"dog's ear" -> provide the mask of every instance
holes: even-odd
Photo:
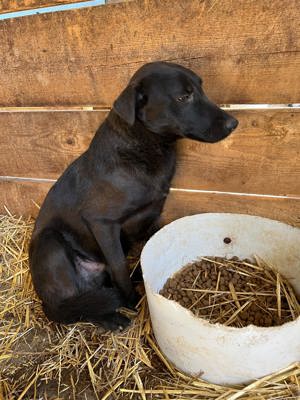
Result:
[[[113,110],[125,121],[131,126],[133,125],[135,121],[136,105],[136,89],[132,85],[128,85],[116,100],[113,105]]]

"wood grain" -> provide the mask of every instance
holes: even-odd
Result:
[[[287,223],[300,227],[300,200],[267,198],[252,197],[216,194],[176,192],[171,192],[168,197],[163,215],[163,222],[167,223],[177,218],[198,213],[207,212],[220,212],[243,213],[257,215],[280,220]],[[9,209],[11,213],[18,215],[29,215],[36,217],[38,210],[37,204],[41,204],[52,183],[25,182],[7,181],[0,180],[0,214],[6,212],[4,205]]]
[[[232,113],[239,121],[239,127],[224,141],[213,144],[199,143],[188,140],[183,141],[179,147],[178,166],[174,181],[172,186],[190,189],[197,189],[265,194],[286,195],[300,195],[300,110],[294,112],[278,110],[276,111],[241,111]]]
[[[207,212],[215,212],[238,213],[256,215],[273,219],[288,223],[294,226],[300,227],[300,200],[265,197],[259,197],[225,194],[194,193],[178,192],[171,192],[168,196],[163,215],[163,222],[167,223],[184,216]]]
[[[40,178],[57,178],[72,161],[86,150],[96,130],[105,117],[107,113],[95,112],[54,112],[52,113],[8,113],[0,114],[0,175],[18,176]]]
[[[11,213],[16,215],[20,215],[36,217],[38,213],[39,209],[38,205],[41,205],[46,195],[53,184],[54,183],[34,182],[30,182],[6,181],[0,179],[0,214],[5,214],[7,209]]]
[[[2,21],[0,25],[0,83],[0,106],[80,105],[89,104],[111,105],[134,72],[146,62],[157,60],[170,60],[190,67],[203,76],[207,92],[217,103],[271,103],[298,102],[300,90],[300,9],[298,0],[235,0],[189,0],[140,0],[131,2],[67,11],[59,13],[44,14]]]
[[[5,13],[21,11],[30,9],[34,9],[44,7],[57,5],[68,4],[78,2],[78,3],[82,0],[2,0],[0,6],[0,14]]]
[[[105,3],[108,4],[115,4],[117,3],[133,1],[134,0],[105,0]]]
[[[179,157],[177,171],[172,185],[179,188],[280,195],[300,195],[300,111],[237,111],[232,113],[240,120],[239,128],[226,140],[212,145],[188,140],[180,142],[178,148]],[[85,151],[98,126],[105,119],[106,113],[98,112],[53,112],[48,113],[0,113],[0,175],[56,179],[73,159]]]

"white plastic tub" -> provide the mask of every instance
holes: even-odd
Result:
[[[142,251],[141,261],[150,313],[155,336],[161,349],[168,359],[179,369],[191,375],[200,375],[205,380],[219,384],[230,384],[245,383],[276,371],[300,359],[300,318],[281,326],[265,328],[251,325],[243,328],[227,327],[220,324],[212,324],[195,316],[189,311],[173,301],[162,297],[159,293],[167,279],[189,262],[195,261],[199,256],[219,256],[229,258],[234,256],[253,259],[253,255],[257,255],[274,265],[292,284],[298,296],[300,295],[300,229],[269,219],[253,216],[237,214],[220,214],[212,213],[182,218],[164,227],[149,240]],[[230,244],[224,243],[224,238],[231,238]]]

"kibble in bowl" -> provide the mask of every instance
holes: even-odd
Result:
[[[192,311],[195,316],[205,319],[212,323],[218,323],[241,328],[251,324],[262,327],[277,326],[296,319],[300,314],[300,305],[292,287],[286,279],[269,265],[261,260],[252,263],[249,259],[239,260],[237,256],[229,259],[218,257],[202,257],[201,260],[188,264],[169,279],[159,293],[168,299],[174,300],[182,306]]]
[[[286,312],[289,307],[288,301],[284,299],[284,290],[280,279],[286,279],[289,286],[293,288],[295,296],[300,296],[300,229],[272,220],[254,216],[235,214],[201,214],[177,220],[163,228],[148,241],[142,252],[141,262],[153,329],[158,345],[166,357],[179,369],[193,376],[200,376],[205,380],[218,384],[244,384],[280,370],[300,360],[300,317],[297,317],[297,310],[291,320]],[[160,293],[172,277],[184,267],[192,263],[203,261],[224,264],[224,259],[229,260],[236,256],[238,260],[231,260],[232,265],[236,261],[256,266],[255,255],[272,267],[276,276],[276,300],[273,294],[271,300],[266,300],[267,311],[274,314],[262,315],[258,310],[262,296],[257,293],[255,302],[249,298],[250,287],[255,293],[255,286],[260,293],[270,295],[268,287],[261,286],[262,280],[255,276],[256,281],[243,282],[236,271],[221,275],[217,264],[210,268],[213,280],[205,270],[198,289],[206,291],[197,310],[197,304],[191,307],[188,293],[193,282],[180,283],[181,297],[175,301]],[[211,291],[216,292],[217,279],[221,295],[226,294],[225,304],[220,304],[219,293],[211,293],[214,297],[209,299],[206,294]],[[250,271],[243,265],[244,273],[249,275]],[[254,313],[250,307],[250,303],[255,305]],[[187,289],[186,295],[182,296],[183,289]],[[252,267],[252,273],[257,274]]]

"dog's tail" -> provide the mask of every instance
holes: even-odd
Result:
[[[118,312],[118,309],[125,305],[119,291],[115,288],[102,287],[98,289],[85,292],[79,295],[62,300],[59,304],[52,306],[48,304],[43,304],[43,308],[46,315],[49,319],[56,322],[68,324],[78,322],[90,322],[102,325],[106,328],[114,330],[118,328],[127,326],[130,321]]]

